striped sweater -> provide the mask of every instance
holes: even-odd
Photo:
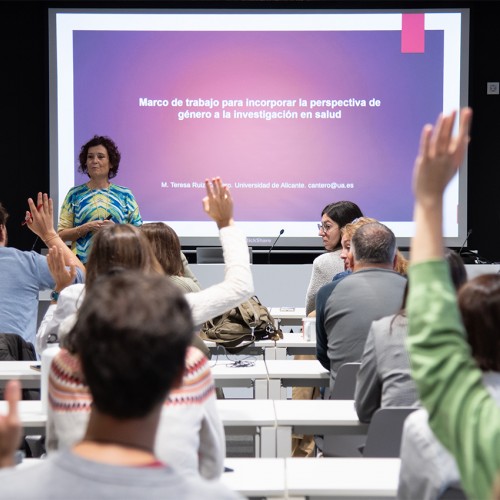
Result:
[[[207,479],[218,478],[222,472],[225,455],[225,441],[224,430],[216,406],[215,386],[207,359],[199,349],[190,346],[186,355],[186,364],[182,385],[170,393],[165,402],[157,434],[155,449],[158,458],[181,472],[199,473]],[[54,450],[67,448],[82,439],[90,413],[92,398],[83,378],[78,359],[62,348],[53,359],[49,376],[49,404],[46,442],[49,453]]]

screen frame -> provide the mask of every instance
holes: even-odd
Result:
[[[308,6],[304,8],[267,8],[263,6],[242,9],[232,8],[190,8],[186,7],[164,8],[126,8],[122,7],[90,8],[49,8],[49,71],[50,169],[50,185],[51,195],[54,201],[54,211],[57,219],[62,201],[61,196],[59,168],[62,149],[70,147],[76,156],[75,145],[60,140],[59,129],[59,105],[57,67],[58,69],[57,36],[57,14],[63,14],[154,14],[196,15],[233,14],[262,14],[266,15],[277,14],[344,14],[365,12],[370,14],[411,13],[461,13],[461,50],[459,99],[461,107],[468,105],[469,79],[469,51],[470,9],[465,7],[439,9],[434,7],[422,8],[330,8],[322,6],[317,8]],[[444,245],[451,247],[461,247],[467,236],[467,178],[468,170],[466,158],[454,182],[458,182],[458,195],[459,203],[457,209],[458,235],[444,237]],[[279,240],[278,246],[291,249],[322,249],[321,240],[314,230],[311,236],[288,236],[286,232]],[[179,234],[182,246],[192,248],[200,246],[215,246],[219,244],[217,227],[212,222],[213,230],[208,231],[208,236],[190,236]],[[278,223],[270,233],[263,236],[247,235],[248,245],[254,247],[272,247],[283,226]],[[411,236],[397,236],[397,243],[400,248],[410,247]],[[198,222],[193,220],[190,230],[191,234],[196,234]],[[245,232],[245,223],[237,223]],[[320,212],[323,207],[318,207],[318,221],[320,217]],[[390,226],[390,221],[384,221]]]

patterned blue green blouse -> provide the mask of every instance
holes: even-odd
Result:
[[[113,184],[106,189],[91,189],[84,184],[70,189],[62,205],[58,227],[58,231],[74,228],[93,220],[105,220],[109,215],[114,223],[127,223],[137,226],[142,225],[142,220],[136,200],[130,189]],[[89,231],[86,235],[72,242],[72,249],[82,262],[86,264],[93,234]]]

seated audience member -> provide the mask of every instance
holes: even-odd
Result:
[[[378,222],[376,219],[367,217],[359,217],[344,226],[341,230],[341,251],[339,255],[343,262],[344,266],[344,270],[336,274],[331,281],[337,280],[346,276],[352,272],[352,268],[350,260],[348,258],[350,250],[350,243],[353,235],[358,228],[366,224],[374,222]]]
[[[216,481],[207,481],[194,475],[190,476],[177,471],[174,464],[162,462],[154,451],[155,436],[165,400],[170,391],[181,383],[186,353],[191,341],[193,326],[190,308],[181,292],[173,286],[165,276],[134,271],[123,271],[107,277],[101,277],[84,299],[71,332],[80,358],[83,374],[91,391],[93,403],[89,420],[83,439],[72,447],[49,457],[38,465],[22,469],[6,469],[0,472],[0,497],[5,498],[84,498],[175,498],[184,499],[199,498],[241,498]]]
[[[344,226],[357,218],[362,217],[362,213],[359,207],[355,203],[348,201],[339,201],[328,205],[322,210],[321,217],[321,222],[318,226],[319,230],[319,236],[321,236],[326,252],[314,259],[311,277],[306,294],[306,316],[315,310],[315,301],[318,290],[324,285],[332,281],[333,277],[338,273],[344,270],[343,263],[340,257],[341,247],[340,241],[341,237],[341,231]]]
[[[155,255],[166,274],[176,286],[180,287],[185,293],[200,291],[201,287],[190,269],[186,258],[182,259],[184,255],[181,250],[180,242],[177,234],[171,227],[162,222],[153,222],[142,224],[141,229],[145,234],[153,247]]]
[[[197,292],[201,290],[199,283],[189,267],[188,262],[181,250],[180,242],[177,234],[171,227],[162,222],[150,222],[140,226],[141,231],[145,234],[151,245],[154,253],[164,272],[174,284],[180,288],[184,293]],[[198,335],[193,336],[193,345],[199,349],[210,359],[211,354],[209,349]]]
[[[315,317],[315,301],[317,292],[320,287],[330,282],[335,274],[343,270],[343,264],[340,258],[340,232],[345,225],[358,217],[362,216],[362,212],[356,204],[350,201],[340,201],[326,205],[321,214],[321,221],[318,225],[319,235],[322,239],[326,252],[316,258],[313,262],[312,272],[306,295],[306,316]],[[292,440],[292,456],[299,457],[312,456],[315,446],[313,435],[294,434]],[[320,397],[320,390],[316,387],[292,387],[292,399],[316,399]],[[315,355],[299,354],[293,357],[298,360],[315,359]]]
[[[355,406],[360,421],[368,423],[377,409],[381,407],[394,406],[419,406],[417,389],[410,373],[410,365],[406,345],[408,330],[408,322],[406,314],[407,285],[401,310],[395,315],[388,316],[373,322],[370,328],[361,361],[361,365],[358,374],[355,395]],[[466,270],[462,260],[458,254],[450,249],[446,249],[445,253],[449,266],[454,285],[457,290],[467,279]]]
[[[211,181],[205,180],[207,194],[203,200],[203,206],[206,213],[216,222],[219,229],[219,235],[224,254],[224,281],[195,293],[186,293],[186,299],[191,307],[194,323],[198,327],[208,320],[223,313],[240,304],[252,296],[254,292],[252,275],[250,267],[248,247],[245,235],[234,225],[233,214],[233,201],[228,188],[222,184],[221,178],[215,178]],[[77,303],[74,297],[80,297],[84,287],[71,286],[74,290],[70,295],[66,289],[62,294],[57,307],[50,306],[37,335],[41,337],[41,343],[43,348],[43,339],[50,334],[57,334],[60,323],[70,314],[77,310]],[[105,261],[97,264],[101,267],[99,271],[109,271],[109,261]],[[68,302],[73,304],[72,309],[69,303],[62,312],[61,304],[65,301],[68,294]]]
[[[35,345],[39,297],[39,291],[47,289],[54,289],[55,283],[51,275],[46,258],[34,251],[22,251],[7,246],[8,242],[7,227],[8,214],[5,208],[0,204],[0,332],[18,334],[26,341]],[[63,264],[69,268],[68,272],[72,282],[80,282],[84,280],[85,270],[84,266],[68,248],[58,235],[53,226],[53,208],[52,201],[46,194],[38,193],[36,207],[33,200],[28,200],[30,212],[26,212],[26,225],[50,248],[57,248],[61,250],[61,257]],[[60,291],[55,289],[56,293]]]
[[[216,409],[216,399],[213,379],[206,357],[194,347],[188,350],[182,387],[171,393],[167,401],[157,441],[157,451],[160,457],[188,471],[199,473],[208,478],[218,477],[222,473],[225,450],[224,430]],[[47,435],[47,446],[49,450],[69,446],[82,436],[90,409],[91,397],[81,375],[75,345],[71,338],[63,338],[63,320],[76,312],[85,289],[74,285],[62,291],[53,318],[57,327],[63,349],[57,354],[52,363],[49,381],[49,409]],[[207,195],[204,200],[205,211],[220,225],[225,244],[232,243],[227,250],[228,270],[225,281],[199,292],[186,294],[186,298],[204,296],[204,302],[191,301],[190,308],[200,316],[206,308],[214,310],[231,300],[239,304],[239,297],[252,290],[249,257],[245,238],[239,231],[231,232],[234,226],[222,226],[232,220],[233,205],[230,195],[217,178],[212,184],[207,182]],[[112,268],[138,269],[144,271],[155,271],[159,268],[151,246],[140,229],[127,225],[113,225],[101,229],[94,239],[87,266],[87,282],[85,288],[92,286],[98,277]],[[192,343],[199,339],[193,334]]]
[[[406,282],[405,278],[393,270],[396,260],[396,240],[392,231],[381,223],[373,222],[359,227],[352,237],[348,257],[353,269],[352,274],[328,284],[319,290],[316,302],[316,324],[317,358],[324,367],[330,371],[330,389],[333,388],[337,371],[343,363],[360,361],[370,326],[372,321],[396,312],[400,309]]]
[[[446,488],[460,482],[460,476],[454,458],[435,437],[428,423],[428,413],[424,408],[415,412],[406,419],[402,438],[400,479],[398,489],[398,498],[405,499],[419,498],[423,500],[430,500],[439,498]],[[498,319],[500,312],[500,280],[498,275],[486,274],[475,278],[461,288],[458,295],[458,303],[471,354],[482,373],[482,381],[493,399],[500,407],[500,334],[499,325],[492,320],[492,313]]]
[[[460,123],[457,136],[452,133],[457,112],[440,116],[434,126],[426,125],[423,130],[413,176],[413,187],[415,198],[415,235],[411,244],[410,286],[408,300],[409,337],[408,342],[412,372],[422,404],[429,414],[429,426],[437,438],[454,457],[460,473],[460,482],[468,497],[486,499],[499,494],[495,485],[500,467],[500,408],[484,384],[483,373],[472,356],[470,346],[466,339],[468,325],[464,325],[443,255],[443,242],[442,223],[443,209],[442,198],[446,187],[461,165],[467,149],[472,112],[468,107],[460,112]],[[481,294],[473,300],[484,301],[484,316],[481,324],[490,323],[493,329],[500,330],[499,302]],[[489,348],[498,352],[497,339]],[[500,282],[500,275],[496,274],[489,279]],[[474,286],[474,279],[466,287]]]
[[[375,222],[379,222],[375,219],[366,217],[360,217],[348,224],[341,229],[341,245],[342,249],[339,257],[344,261],[344,271],[341,272],[335,275],[332,281],[345,277],[352,272],[352,267],[348,258],[350,247],[350,242],[356,230],[360,227],[368,223]],[[406,276],[408,261],[397,248],[396,255],[396,262],[394,270],[400,274]]]

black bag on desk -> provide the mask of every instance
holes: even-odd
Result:
[[[255,295],[250,299],[220,316],[214,318],[204,323],[200,335],[203,339],[212,341],[219,345],[223,346],[227,351],[234,354],[238,353],[248,346],[259,340],[272,340],[276,341],[283,338],[282,330],[275,328],[275,322],[269,311],[259,300]]]

